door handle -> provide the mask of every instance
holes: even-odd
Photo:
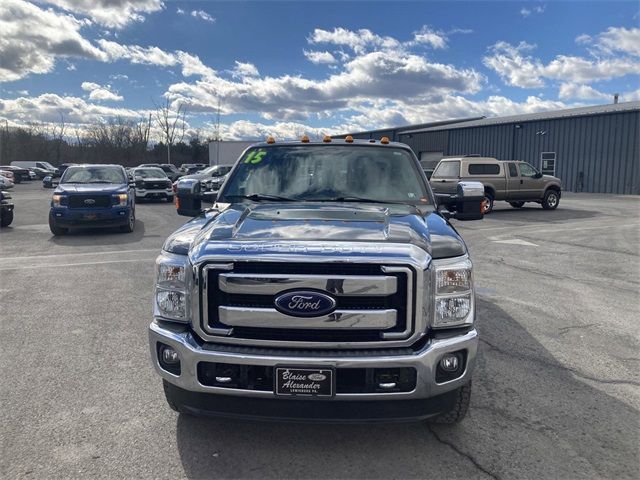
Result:
[[[520,180],[520,184],[523,184],[523,180],[521,178]]]
[[[440,180],[441,183],[445,183],[447,181],[443,179],[444,180]]]

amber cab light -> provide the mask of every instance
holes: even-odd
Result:
[[[381,138],[380,142],[383,144],[389,144],[389,138],[385,136]]]
[[[275,142],[275,140],[273,136],[268,136],[266,140],[266,143],[269,144],[274,144]]]
[[[349,143],[353,143],[353,139],[354,140],[352,136],[350,135],[349,135],[345,137],[345,142]]]

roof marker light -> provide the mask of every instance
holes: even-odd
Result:
[[[350,135],[349,135],[345,137],[345,142],[349,143],[353,143],[353,139],[354,140],[352,136]]]
[[[389,138],[385,136],[383,136],[380,141],[383,144],[389,144]]]
[[[328,143],[330,143],[332,140],[330,136],[329,135],[325,135],[323,139],[323,142]]]
[[[273,136],[268,136],[266,140],[266,143],[269,144],[274,144],[275,142],[275,140]]]
[[[301,142],[304,143],[309,143],[309,141],[310,141],[308,136],[307,135],[303,135],[301,138]]]
[[[369,142],[371,143],[375,143],[376,140],[374,139],[370,139]]]

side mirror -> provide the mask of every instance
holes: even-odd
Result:
[[[485,195],[484,192],[484,185],[480,182],[459,182],[457,186],[456,205],[456,212],[453,218],[464,221],[469,220],[479,220],[483,218],[483,204]]]
[[[543,174],[539,172],[537,172],[534,176],[533,178],[539,179],[543,177]]]
[[[200,181],[196,179],[178,179],[176,187],[176,203],[177,213],[180,215],[193,217],[199,215],[202,210],[202,198]]]

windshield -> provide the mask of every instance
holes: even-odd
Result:
[[[59,183],[127,183],[121,167],[113,166],[71,166],[66,169]]]
[[[55,167],[48,162],[39,162],[39,165],[37,166],[50,170],[55,170]]]
[[[231,168],[230,166],[225,166],[215,165],[200,171],[199,173],[205,174],[208,175],[215,177],[222,176],[229,172]]]
[[[167,176],[163,170],[159,168],[144,168],[142,169],[134,169],[133,173],[135,177],[146,178],[167,178]]]
[[[405,149],[359,146],[318,146],[288,146],[250,149],[244,154],[218,199],[221,202],[231,203],[240,198],[253,195],[277,197],[304,201],[361,200],[369,199],[376,202],[429,204],[427,191],[414,160]]]

